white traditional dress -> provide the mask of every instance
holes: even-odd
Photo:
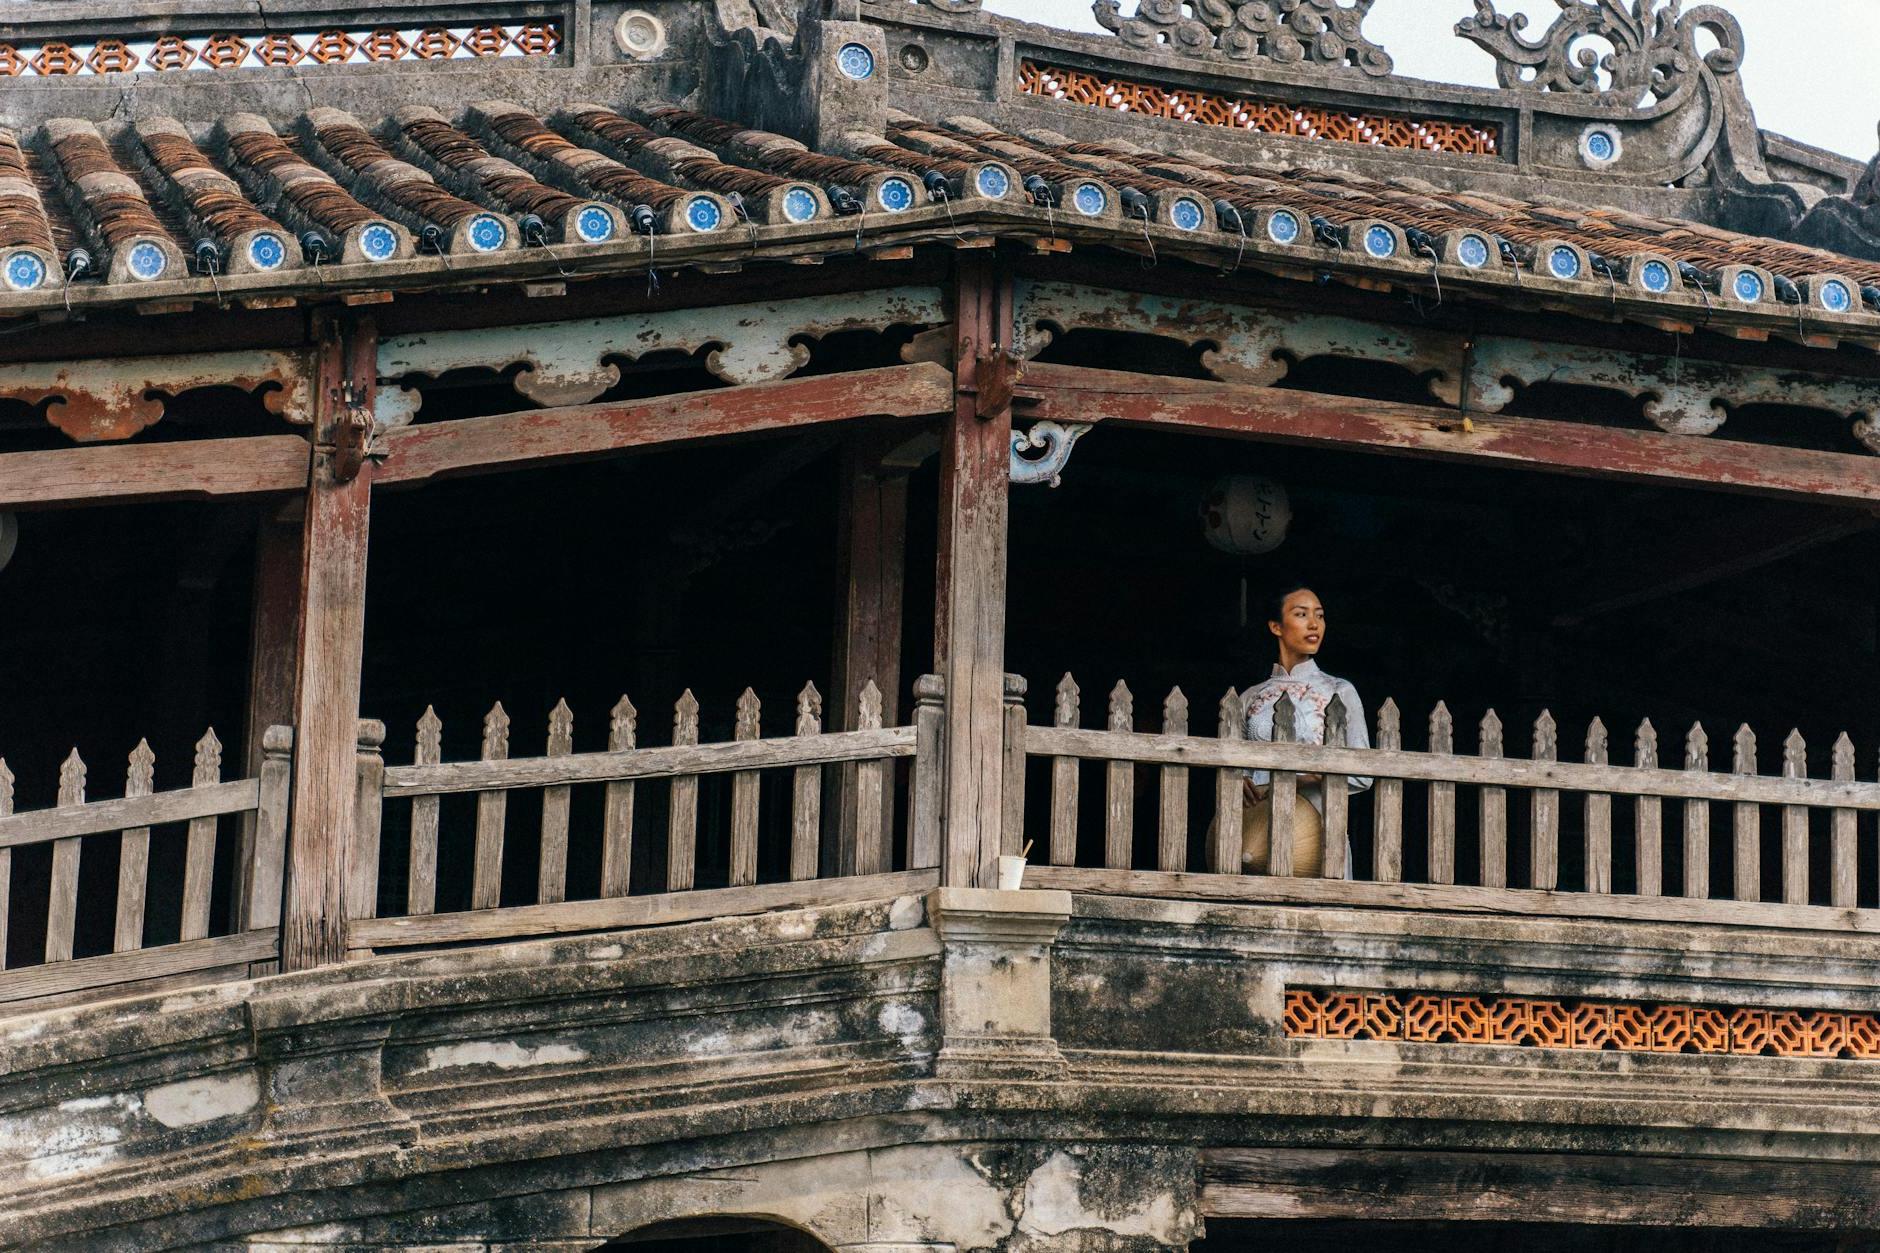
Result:
[[[1295,710],[1294,726],[1297,743],[1324,744],[1326,712],[1335,697],[1343,700],[1347,715],[1346,747],[1365,749],[1370,747],[1364,707],[1352,683],[1324,673],[1313,659],[1300,662],[1290,673],[1276,663],[1271,676],[1244,694],[1244,730],[1248,740],[1268,742],[1273,740],[1274,707],[1282,696],[1290,696]],[[1302,785],[1299,793],[1322,814],[1324,805],[1322,785]],[[1371,777],[1349,777],[1350,790],[1357,793],[1373,786]],[[1258,787],[1270,784],[1270,772],[1255,770],[1246,772]]]

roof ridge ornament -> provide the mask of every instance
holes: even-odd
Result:
[[[1248,61],[1263,59],[1280,64],[1305,65],[1327,69],[1357,69],[1372,77],[1389,76],[1394,64],[1387,51],[1364,36],[1361,26],[1376,0],[1220,0],[1138,0],[1136,15],[1126,20],[1120,16],[1121,0],[1095,0],[1093,11],[1099,23],[1130,45],[1141,48],[1166,47],[1189,56]]]
[[[1632,0],[1629,9],[1624,0],[1554,0],[1564,12],[1538,40],[1525,39],[1526,15],[1497,13],[1494,0],[1475,0],[1476,16],[1459,21],[1455,32],[1485,49],[1497,59],[1497,82],[1506,89],[1600,95],[1635,106],[1644,102],[1648,93],[1660,102],[1689,90],[1699,76],[1700,65],[1715,74],[1733,74],[1740,66],[1745,47],[1741,27],[1730,12],[1709,3],[1683,13],[1681,0]],[[1700,57],[1696,45],[1697,32],[1707,29],[1718,39],[1719,47]],[[1581,41],[1597,38],[1611,43],[1613,51],[1603,56]]]

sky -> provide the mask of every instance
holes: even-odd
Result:
[[[1722,6],[1735,14],[1745,31],[1744,86],[1762,127],[1866,162],[1877,153],[1876,125],[1880,123],[1880,79],[1871,68],[1880,56],[1880,0],[1722,0]],[[1494,61],[1484,50],[1453,35],[1454,22],[1473,13],[1472,0],[1378,0],[1365,26],[1367,36],[1390,52],[1400,75],[1492,87]],[[1097,31],[1089,0],[985,0],[986,10],[1068,29]],[[1528,13],[1530,39],[1548,28],[1560,11],[1556,0],[1498,0],[1499,11]],[[1125,0],[1124,13],[1133,14],[1135,5]]]

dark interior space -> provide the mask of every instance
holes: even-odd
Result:
[[[1068,670],[1081,686],[1081,726],[1103,727],[1113,684],[1127,681],[1136,730],[1161,730],[1164,698],[1178,685],[1188,699],[1193,733],[1215,734],[1222,694],[1263,680],[1274,662],[1266,601],[1283,583],[1310,582],[1329,609],[1323,667],[1356,683],[1371,728],[1386,696],[1401,708],[1405,748],[1425,748],[1431,711],[1442,700],[1454,718],[1456,751],[1474,753],[1481,718],[1492,708],[1504,723],[1507,754],[1526,757],[1541,712],[1556,718],[1562,760],[1580,760],[1592,718],[1604,720],[1613,763],[1629,765],[1641,720],[1652,720],[1661,764],[1682,768],[1689,728],[1703,723],[1712,770],[1732,769],[1732,737],[1745,722],[1757,733],[1759,770],[1778,774],[1791,727],[1806,739],[1810,774],[1826,778],[1836,736],[1852,737],[1862,777],[1870,777],[1880,721],[1875,705],[1879,535],[1870,516],[1833,507],[1494,468],[1100,427],[1079,444],[1061,487],[1013,489],[1007,668],[1028,678],[1031,721],[1049,722],[1057,680]],[[1293,519],[1272,552],[1221,551],[1206,536],[1202,503],[1216,493],[1252,500],[1230,481],[1250,476],[1282,487]],[[1081,864],[1102,864],[1102,765],[1084,767]],[[1154,772],[1139,771],[1137,867],[1155,865]],[[1214,782],[1205,771],[1192,774],[1190,866],[1200,866]],[[1423,794],[1416,783],[1406,787],[1406,877],[1421,878]],[[1563,804],[1561,886],[1580,886],[1584,860],[1575,843],[1579,801]],[[1032,762],[1026,832],[1048,829],[1048,763]],[[1465,786],[1458,801],[1460,882],[1472,882],[1474,801]],[[1526,803],[1510,797],[1511,883],[1524,884]],[[1666,815],[1666,884],[1682,882],[1677,806]],[[1777,891],[1775,813],[1766,813],[1764,892]],[[1631,840],[1615,838],[1615,888],[1631,890]],[[1732,867],[1713,839],[1713,892],[1728,895]],[[1614,832],[1631,832],[1630,801],[1617,799]],[[1367,830],[1369,796],[1354,801],[1354,832]],[[1359,876],[1370,872],[1362,837],[1355,848]],[[1860,884],[1863,904],[1877,899],[1872,878]]]
[[[0,657],[0,754],[15,778],[15,808],[24,811],[55,805],[62,764],[75,747],[87,768],[85,794],[91,801],[124,795],[128,754],[146,739],[153,753],[156,791],[190,786],[197,742],[212,727],[223,747],[223,778],[242,778],[256,535],[260,506],[176,503],[19,513],[17,549],[0,571]],[[42,954],[52,846],[38,843],[13,852],[7,966],[36,963]],[[111,949],[119,837],[105,834],[83,841],[75,953],[82,957]],[[179,824],[152,831],[145,943],[170,943],[178,933],[185,831]],[[235,820],[224,818],[218,839],[211,935],[226,931]]]
[[[1370,1253],[1866,1253],[1874,1244],[1834,1233],[1526,1224],[1230,1220],[1210,1218],[1206,1237],[1191,1244],[1191,1253],[1257,1253],[1284,1248],[1289,1253],[1344,1253],[1357,1248]]]
[[[801,1230],[783,1225],[748,1219],[686,1220],[656,1224],[600,1246],[595,1253],[605,1253],[609,1250],[632,1250],[636,1253],[824,1253],[827,1247],[821,1241]]]

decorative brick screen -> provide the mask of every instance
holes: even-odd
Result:
[[[0,43],[0,77],[61,77],[133,71],[152,72],[277,69],[300,65],[358,64],[477,58],[551,56],[562,46],[559,23],[531,21],[414,28],[326,29],[294,33],[166,35],[153,39],[103,38],[78,42]]]
[[[1880,1060],[1880,1015],[1822,1010],[1779,1010],[1576,1000],[1287,989],[1283,1022],[1289,1038],[1328,1040],[1368,1040],[1635,1052],[1758,1055],[1798,1058]]]
[[[1499,155],[1499,127],[1492,124],[1444,121],[1389,113],[1355,112],[1167,87],[1046,65],[1027,59],[1020,62],[1021,93],[1122,112],[1270,134],[1392,148],[1486,156]]]

